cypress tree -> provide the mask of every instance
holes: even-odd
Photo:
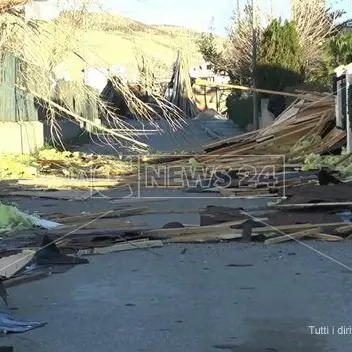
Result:
[[[258,85],[261,88],[282,91],[285,87],[297,85],[303,81],[304,77],[302,58],[302,50],[300,46],[299,39],[296,29],[295,23],[286,21],[283,24],[280,20],[274,19],[263,32],[261,38],[259,56],[256,74]]]

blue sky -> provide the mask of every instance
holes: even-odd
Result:
[[[225,34],[225,27],[230,23],[230,19],[232,12],[236,5],[237,0],[100,0],[105,10],[111,11],[130,18],[149,24],[164,24],[179,25],[202,31],[208,30],[212,17],[214,17],[214,25],[216,33],[221,34]],[[271,0],[273,5],[274,15],[287,18],[290,13],[290,0]],[[335,3],[334,8],[344,9],[349,13],[348,17],[352,18],[352,0],[328,0],[327,3]],[[256,0],[264,12],[270,10],[270,0]],[[239,0],[242,6],[247,0]]]

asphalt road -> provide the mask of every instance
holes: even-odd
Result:
[[[19,309],[12,312],[16,317],[49,322],[45,327],[24,334],[7,336],[1,339],[1,345],[13,345],[16,352],[97,352],[177,352],[184,351],[201,352],[230,351],[253,352],[304,352],[350,351],[352,334],[338,335],[338,327],[352,325],[350,288],[352,279],[351,270],[301,245],[294,243],[272,246],[260,244],[247,244],[233,243],[208,245],[172,245],[149,252],[140,250],[101,256],[90,257],[91,263],[75,268],[64,274],[55,275],[41,281],[30,283],[10,290],[10,307]],[[347,243],[331,244],[307,242],[307,244],[347,265],[352,267],[351,245]],[[329,334],[321,335],[311,334],[310,325],[319,327],[330,326]],[[335,325],[335,334],[331,333]]]
[[[181,153],[185,151],[197,153],[203,153],[203,146],[207,144],[215,141],[217,137],[222,139],[232,137],[238,133],[233,123],[229,120],[219,120],[212,118],[199,120],[188,120],[187,123],[177,127],[172,127],[166,122],[161,120],[156,122],[158,126],[158,130],[153,133],[145,133],[133,136],[134,139],[139,141],[148,145],[151,151],[155,153]],[[101,137],[81,146],[77,150],[81,152],[103,154],[113,154],[136,155],[135,151],[131,150],[131,143],[126,141],[120,140],[118,143],[112,139],[108,145],[105,138]],[[127,121],[134,129],[143,130],[154,130],[156,125],[146,122],[142,122],[134,120]]]

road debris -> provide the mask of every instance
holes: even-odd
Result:
[[[340,151],[345,139],[345,132],[334,127],[334,102],[330,97],[309,95],[306,100],[302,94],[270,127],[206,145],[202,155],[160,156],[150,156],[140,166],[139,171],[132,167],[120,171],[114,159],[76,154],[58,154],[50,152],[36,159],[40,176],[33,179],[2,182],[1,196],[4,200],[19,199],[42,204],[51,199],[50,207],[60,203],[74,205],[72,212],[64,207],[51,211],[41,211],[39,216],[26,214],[17,208],[1,205],[0,210],[10,215],[6,221],[0,215],[0,232],[5,235],[1,242],[0,263],[19,263],[0,272],[3,290],[1,295],[6,303],[7,297],[6,288],[48,276],[76,265],[89,263],[86,256],[109,254],[132,250],[144,250],[159,256],[159,250],[152,249],[175,243],[261,242],[266,245],[272,245],[295,241],[314,241],[341,242],[352,238],[352,182],[348,179],[349,157],[344,154],[328,159],[320,155]],[[162,189],[178,189],[181,195],[187,195],[208,193],[216,198],[267,199],[267,205],[254,209],[248,209],[244,206],[224,206],[212,205],[210,200],[202,207],[182,206],[174,210],[171,198],[123,197],[117,185],[144,192],[142,180],[147,179],[147,167],[149,165],[182,169],[186,182],[179,182],[180,174],[165,177],[162,171],[154,179]],[[98,178],[94,180],[71,178],[81,168],[90,175],[91,166],[98,166]],[[186,215],[199,216],[199,222],[187,225],[188,220],[180,217]],[[94,195],[99,195],[99,188],[109,190],[95,203]],[[118,176],[113,181],[105,178],[107,169]],[[251,264],[229,264],[228,267],[243,267]],[[267,165],[273,166],[273,173],[267,172]],[[157,226],[150,218],[159,220]],[[6,236],[11,229],[11,236]],[[186,110],[192,107],[184,106]]]
[[[161,247],[163,246],[163,242],[159,240],[155,240],[141,239],[143,240],[129,241],[125,243],[118,243],[114,245],[108,247],[96,248],[92,248],[84,250],[79,250],[78,253],[79,256],[88,255],[101,254],[99,255],[123,251],[150,248],[156,248]]]
[[[3,334],[12,333],[21,333],[45,326],[47,324],[44,322],[26,321],[18,320],[14,319],[10,314],[4,312],[0,312],[0,330]]]
[[[50,239],[49,236],[45,235],[42,242],[41,247],[37,252],[35,256],[34,261],[37,265],[41,266],[64,265],[70,265],[87,264],[89,263],[87,259],[74,256],[70,256],[62,254],[56,245],[55,242]]]

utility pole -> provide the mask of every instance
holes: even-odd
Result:
[[[84,65],[82,78],[83,82],[81,83],[85,84],[87,80],[88,71],[87,58],[87,47],[86,49],[87,43],[87,13],[88,7],[87,0],[83,0],[82,9],[82,18],[83,36],[82,34],[83,46],[82,54],[84,61]],[[83,122],[81,122],[80,125],[81,128],[84,128],[90,132],[91,132],[91,125]]]
[[[345,65],[341,65],[334,70],[336,83],[334,85],[335,104],[336,126],[341,129],[345,127],[343,123],[344,114],[343,107],[343,95],[345,92],[343,79],[345,79],[346,69]]]
[[[347,136],[347,149],[348,153],[352,153],[352,63],[350,63],[350,64],[346,66],[346,116]]]
[[[252,76],[253,88],[256,88],[256,73],[257,51],[257,39],[256,18],[256,14],[255,7],[256,5],[255,0],[252,0]],[[253,129],[255,130],[259,128],[258,123],[257,114],[258,116],[257,107],[257,94],[254,90],[253,93]]]

